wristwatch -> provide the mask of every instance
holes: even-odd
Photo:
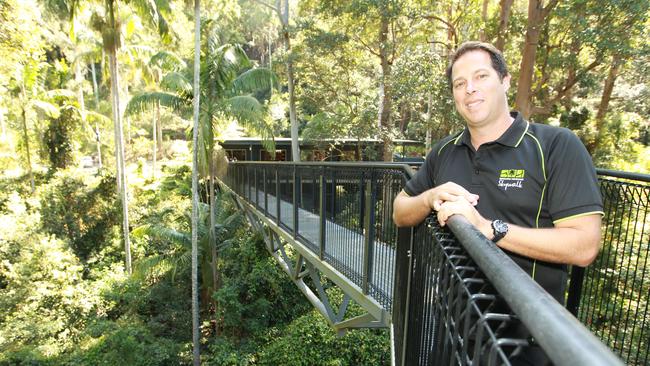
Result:
[[[509,228],[508,224],[500,220],[497,219],[492,221],[491,225],[493,230],[493,238],[492,240],[495,244],[507,234]]]

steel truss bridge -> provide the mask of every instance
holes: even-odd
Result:
[[[221,188],[231,193],[253,227],[263,234],[267,249],[306,297],[339,334],[354,328],[390,328],[392,365],[516,365],[521,355],[530,352],[544,352],[556,365],[646,365],[650,359],[650,277],[648,265],[648,247],[650,240],[650,175],[598,170],[606,214],[603,220],[603,248],[595,263],[586,268],[572,267],[566,308],[560,305],[491,242],[461,217],[453,217],[447,228],[440,228],[433,216],[417,227],[398,229],[392,221],[392,201],[415,172],[408,165],[385,163],[301,163],[235,162],[229,164],[227,176],[220,184]],[[344,292],[343,300],[335,304],[329,299],[325,289],[333,284]],[[353,317],[346,316],[351,300],[363,308],[366,314]],[[528,329],[533,338],[520,339],[505,331],[514,328]]]

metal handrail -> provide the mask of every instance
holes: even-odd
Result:
[[[622,364],[620,360],[576,319],[542,289],[506,255],[461,218],[452,218],[449,224],[450,229],[484,274],[503,297],[516,315],[530,331],[538,342],[556,364]],[[284,216],[280,220],[280,211],[275,216],[267,207],[267,196],[258,202],[257,191],[267,191],[267,170],[272,166],[281,167],[288,180],[295,179],[296,171],[302,169],[326,170],[371,168],[397,170],[404,174],[404,182],[414,175],[414,171],[409,164],[401,163],[347,162],[249,162],[232,162],[232,166],[244,166],[256,174],[244,177],[249,183],[247,194],[251,200],[255,192],[255,204],[261,209],[277,219],[279,225],[292,230],[295,238],[300,236],[295,222],[284,221],[289,218]],[[314,198],[314,209],[320,212],[321,228],[321,245],[318,249],[321,258],[327,253],[323,251],[324,214],[326,204],[323,200],[327,195],[323,187],[335,181],[323,175],[313,181],[312,191],[321,195]],[[650,182],[650,175],[597,169],[600,181],[608,181],[612,177],[640,182]],[[373,222],[363,222],[363,227],[372,230],[376,226],[390,223]],[[356,282],[367,292],[367,278]],[[274,179],[278,185],[278,174],[269,172],[270,176],[269,185]],[[280,197],[279,187],[275,186],[276,194],[270,186],[268,193]],[[368,258],[364,258],[363,274],[366,278],[368,271],[367,264]],[[298,193],[294,183],[293,200],[289,191],[289,199],[295,202]],[[358,213],[365,217],[366,221],[371,218],[367,206],[366,211]],[[397,286],[405,285],[407,281],[395,279]],[[374,190],[374,185],[370,185],[364,191]],[[375,201],[366,199],[366,206]],[[402,311],[403,306],[396,304]],[[292,178],[289,169],[294,172]]]
[[[626,179],[639,181],[646,182],[650,182],[650,174],[637,173],[631,172],[620,171],[605,169],[598,168],[596,171],[598,175],[603,176],[607,176]]]
[[[558,365],[623,365],[620,359],[571,314],[540,286],[509,257],[462,216],[454,215],[447,221],[451,230],[496,289],[506,300],[508,304],[525,325],[553,362]]]

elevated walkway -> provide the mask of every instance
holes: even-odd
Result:
[[[595,365],[623,364],[578,319],[629,364],[648,364],[648,309],[647,240],[650,235],[650,176],[599,170],[606,212],[603,222],[604,244],[599,260],[586,271],[578,267],[573,268],[567,307],[576,318],[554,301],[504,254],[462,219],[449,224],[454,233],[439,228],[433,219],[415,228],[397,230],[392,221],[392,201],[413,173],[407,165],[359,163],[301,163],[240,162],[229,164],[229,172],[221,187],[231,192],[255,229],[262,233],[268,250],[297,286],[334,329],[341,333],[351,328],[390,327],[394,364],[512,364],[523,354],[541,349],[558,365],[590,364]],[[512,326],[526,327],[536,340],[504,338],[503,330]],[[593,323],[595,313],[607,318],[609,309],[619,307],[610,329]],[[344,299],[333,302],[325,290],[334,284],[344,293]],[[348,309],[350,302],[356,302],[366,313],[350,317]],[[631,257],[624,261],[628,269],[625,273],[613,267],[623,257]]]

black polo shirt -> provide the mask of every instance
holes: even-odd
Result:
[[[481,145],[477,151],[472,147],[469,129],[443,139],[434,145],[421,169],[406,185],[404,192],[411,196],[418,195],[428,189],[447,182],[454,182],[480,197],[476,209],[487,219],[500,219],[519,226],[531,228],[553,227],[555,223],[579,216],[597,213],[602,214],[602,202],[595,170],[591,159],[583,144],[570,130],[541,124],[532,124],[524,120],[518,112],[512,112],[513,123],[504,134],[495,141]],[[529,259],[512,253],[508,253],[518,264],[559,301],[563,303],[566,280],[566,266]]]

